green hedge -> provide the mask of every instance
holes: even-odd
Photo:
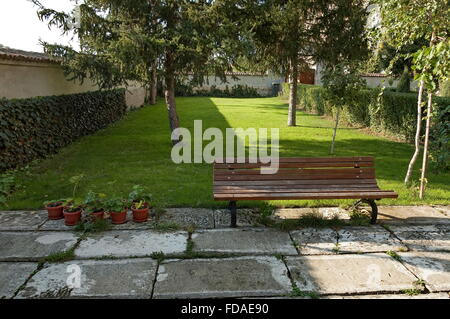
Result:
[[[54,153],[78,138],[96,132],[121,118],[126,112],[125,89],[107,90],[68,95],[40,97],[24,99],[0,99],[0,171],[21,166],[35,159],[42,158]]]
[[[417,110],[417,93],[401,93],[389,91],[384,91],[382,95],[380,89],[364,89],[358,95],[358,103],[351,106],[345,106],[342,117],[347,123],[357,126],[368,127],[375,131],[387,133],[391,135],[396,136],[410,142],[414,140],[416,128]],[[324,98],[325,88],[319,86],[305,85],[300,85],[298,98],[299,106],[307,112],[314,113],[320,115],[327,115],[332,116],[335,111],[332,102]],[[450,98],[436,97],[434,99],[437,109],[445,109],[450,103]],[[289,93],[289,87],[284,83],[283,90],[285,96]]]

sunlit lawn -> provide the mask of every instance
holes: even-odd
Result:
[[[130,113],[121,121],[98,133],[84,138],[64,149],[51,158],[32,165],[28,173],[20,176],[22,187],[8,202],[8,209],[36,209],[42,207],[43,200],[71,197],[72,186],[69,182],[70,177],[81,174],[86,176],[79,187],[78,196],[82,196],[89,190],[115,195],[126,195],[134,184],[144,184],[154,196],[154,205],[162,207],[179,206],[213,207],[223,205],[212,200],[212,164],[174,164],[171,159],[171,147],[166,107],[161,100],[156,106],[146,107]],[[298,127],[287,127],[287,105],[277,98],[241,99],[217,98],[177,98],[181,126],[192,129],[194,120],[203,119],[203,128],[216,127],[223,129],[230,127],[280,128],[280,154],[285,157],[319,157],[328,156],[333,123],[320,117],[298,112]],[[402,183],[408,162],[413,150],[412,146],[369,135],[353,128],[341,128],[337,135],[336,156],[374,156],[376,160],[377,177],[381,188],[399,192],[399,200],[382,200],[383,204],[418,204],[423,203],[450,204],[450,173],[430,174],[426,199],[420,202],[414,189],[404,187]],[[308,206],[337,205],[351,201],[277,201],[272,203],[281,206]],[[239,205],[259,205],[259,202],[243,202]],[[415,181],[419,178],[416,168]]]

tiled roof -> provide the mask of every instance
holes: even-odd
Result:
[[[9,48],[5,47],[0,47],[0,59],[1,59],[30,62],[47,63],[60,63],[55,59],[50,57],[44,53],[33,52],[14,49]]]

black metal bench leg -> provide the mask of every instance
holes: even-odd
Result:
[[[368,203],[371,207],[371,224],[373,224],[373,225],[377,223],[378,212],[378,208],[376,203],[375,200],[371,199],[372,200],[367,200]]]
[[[230,227],[232,228],[236,228],[237,226],[237,208],[236,201],[231,201],[229,202],[229,206],[231,217],[231,223]]]

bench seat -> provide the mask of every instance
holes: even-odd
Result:
[[[378,186],[375,176],[374,157],[329,157],[327,158],[279,158],[279,171],[269,175],[261,174],[261,170],[269,166],[260,162],[252,163],[248,159],[243,163],[228,159],[214,163],[214,180],[213,184],[214,200],[219,201],[229,201],[232,212],[232,226],[235,227],[235,210],[236,202],[240,200],[310,200],[333,199],[360,199],[369,203],[372,208],[372,223],[376,223],[377,215],[377,207],[375,201],[384,198],[397,198],[398,194],[391,190],[381,190]]]

